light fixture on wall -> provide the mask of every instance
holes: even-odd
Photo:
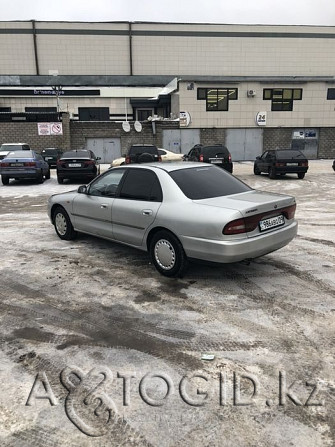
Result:
[[[188,84],[187,85],[187,90],[194,90],[194,83],[192,82]]]

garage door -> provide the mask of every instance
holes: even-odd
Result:
[[[87,138],[86,141],[86,148],[93,151],[96,156],[101,158],[101,163],[111,163],[115,159],[121,157],[121,143],[119,138]]]
[[[200,129],[164,129],[163,132],[163,147],[167,150],[177,153],[181,153],[186,154],[196,144],[200,143]]]
[[[255,160],[256,156],[257,156],[262,154],[263,142],[263,129],[253,128],[251,129],[228,129],[226,133],[226,144],[232,156],[232,161]]]

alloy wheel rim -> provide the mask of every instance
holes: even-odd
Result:
[[[176,254],[174,248],[168,240],[162,239],[156,243],[155,248],[155,259],[157,263],[162,269],[166,270],[170,270],[174,267],[176,260]]]
[[[59,234],[63,236],[66,234],[67,229],[67,225],[66,220],[63,214],[62,213],[58,213],[55,218],[55,222],[56,228]]]

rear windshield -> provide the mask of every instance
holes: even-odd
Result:
[[[223,154],[224,156],[228,156],[229,154],[229,152],[227,148],[223,146],[214,146],[210,147],[204,147],[201,152],[204,155],[208,157],[214,156],[218,154]]]
[[[20,144],[16,145],[2,144],[0,147],[0,151],[17,151],[28,150],[30,149],[28,145],[24,145]]]
[[[189,199],[196,200],[223,196],[250,191],[251,188],[221,168],[214,166],[200,167],[176,170],[169,173],[170,175],[182,191]]]
[[[279,158],[285,158],[289,159],[300,158],[306,158],[304,154],[300,151],[296,150],[277,150],[276,153],[276,157]]]
[[[135,155],[145,153],[154,154],[154,155],[158,153],[158,150],[156,146],[132,146],[131,148],[130,146],[129,153],[131,155]]]
[[[20,151],[13,151],[9,152],[5,158],[34,158],[34,153],[33,155],[32,151],[26,151],[28,150],[22,151],[22,150]]]
[[[80,151],[70,151],[63,153],[63,154],[61,158],[91,158],[90,153],[87,151],[81,150],[83,151],[78,150]]]
[[[43,151],[42,149],[42,154],[55,155],[59,154],[58,153],[58,150],[56,149],[44,149]]]

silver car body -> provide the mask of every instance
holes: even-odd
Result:
[[[48,215],[53,224],[53,209],[58,205],[62,206],[68,214],[75,230],[126,244],[147,251],[150,234],[158,228],[167,230],[177,236],[182,245],[187,257],[208,261],[223,263],[229,263],[257,257],[269,253],[286,245],[294,238],[297,232],[297,223],[294,218],[288,219],[284,218],[283,226],[260,232],[259,226],[249,233],[233,234],[223,234],[223,228],[231,221],[263,213],[273,215],[276,210],[295,205],[295,199],[291,196],[255,190],[230,195],[198,200],[192,200],[187,197],[168,173],[175,170],[196,168],[204,169],[203,163],[185,163],[180,168],[180,163],[163,164],[159,163],[147,165],[131,165],[113,168],[113,170],[124,169],[150,169],[158,176],[163,194],[163,202],[151,202],[131,200],[115,197],[111,198],[92,196],[74,191],[51,196],[48,203]],[[220,169],[211,165],[210,169]],[[232,175],[227,173],[222,175]]]

